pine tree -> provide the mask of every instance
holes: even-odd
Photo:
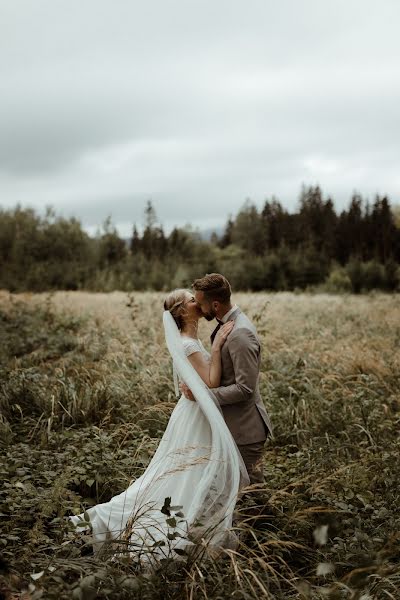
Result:
[[[375,258],[382,263],[386,263],[389,259],[393,257],[397,236],[397,234],[394,217],[391,211],[390,205],[387,197],[381,198],[377,196],[373,206],[371,217],[371,222],[373,227],[375,246]]]
[[[222,248],[224,248],[232,244],[233,243],[233,239],[234,221],[232,217],[232,215],[230,215],[226,224],[224,232],[220,240],[218,245]]]
[[[136,225],[136,223],[133,228],[132,236],[130,242],[130,250],[132,255],[134,255],[138,253],[141,249],[141,241]]]

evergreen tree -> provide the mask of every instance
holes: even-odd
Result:
[[[130,250],[132,255],[136,255],[141,249],[141,241],[136,225],[136,223],[133,228],[132,236],[130,242]]]
[[[164,257],[168,249],[168,245],[162,226],[157,224],[157,217],[156,212],[152,204],[151,200],[148,200],[144,212],[145,222],[145,226],[141,242],[141,248],[145,257],[150,260],[154,258],[158,258],[160,259]]]
[[[390,205],[387,197],[381,198],[377,196],[372,209],[371,220],[372,229],[374,234],[375,257],[380,263],[385,263],[395,255],[395,247],[397,239],[397,232],[394,217],[391,211]]]
[[[342,265],[346,264],[350,258],[361,260],[365,246],[364,239],[365,225],[363,217],[363,201],[361,196],[357,194],[353,194],[348,211],[343,211],[339,218],[337,228],[338,234],[336,240],[336,257]]]
[[[145,229],[153,230],[154,229],[157,222],[157,217],[156,212],[151,201],[152,200],[147,200],[146,205],[144,212],[145,220]]]
[[[233,243],[233,239],[234,221],[232,217],[232,215],[230,215],[226,224],[224,232],[221,238],[218,243],[218,244],[220,248],[224,248],[232,244]]]
[[[103,233],[100,238],[99,243],[99,259],[101,267],[107,267],[111,265],[114,265],[124,259],[127,253],[127,249],[124,240],[120,238],[111,220],[111,216],[108,216],[103,223]]]
[[[273,197],[271,201],[266,200],[261,215],[261,219],[264,236],[264,250],[273,250],[279,248],[288,236],[288,232],[285,226],[287,222],[287,214],[283,209],[280,203]]]
[[[303,186],[300,198],[299,224],[302,234],[302,247],[312,249],[319,253],[323,253],[325,249],[325,242],[326,244],[325,234],[331,224],[324,221],[328,217],[332,220],[331,207],[329,201],[327,206],[325,206],[319,186],[306,188]]]
[[[266,201],[260,213],[249,199],[235,217],[229,217],[224,234],[219,240],[215,237],[208,243],[189,227],[175,229],[166,237],[150,199],[145,205],[143,235],[134,224],[128,249],[108,216],[96,238],[89,237],[78,220],[59,218],[52,207],[47,207],[45,215],[40,217],[31,209],[16,208],[11,210],[0,210],[0,287],[14,291],[57,289],[127,290],[136,289],[168,289],[173,285],[186,285],[206,272],[219,271],[225,273],[236,289],[260,290],[264,289],[279,290],[312,287],[326,281],[333,291],[351,289],[356,293],[370,289],[400,290],[400,207],[391,207],[388,197],[377,197],[371,207],[359,194],[353,194],[347,208],[337,217],[331,197],[325,200],[319,186],[302,189],[298,211],[289,214],[274,197]]]
[[[251,254],[256,255],[262,255],[264,249],[262,223],[260,216],[255,205],[248,198],[244,205],[237,215],[234,226],[232,236],[233,242]]]

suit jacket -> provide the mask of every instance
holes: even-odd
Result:
[[[228,427],[238,445],[245,445],[265,440],[268,434],[272,435],[272,424],[262,401],[259,390],[260,355],[261,348],[256,329],[253,324],[238,307],[229,318],[235,322],[233,329],[222,347],[221,354],[222,369],[221,386],[212,390],[219,403]]]

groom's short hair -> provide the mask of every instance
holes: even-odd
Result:
[[[218,301],[223,304],[229,303],[231,295],[231,287],[229,282],[223,275],[216,273],[210,273],[212,274],[207,274],[203,277],[195,280],[192,285],[192,288],[196,291],[202,291],[206,299],[210,301]]]

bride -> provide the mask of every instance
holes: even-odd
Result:
[[[178,378],[189,386],[195,398],[195,403],[182,394],[172,413],[167,427],[156,451],[144,474],[133,482],[126,490],[109,501],[90,508],[82,514],[69,517],[79,531],[91,529],[94,553],[104,548],[105,542],[115,542],[119,550],[138,555],[142,562],[152,562],[168,557],[177,557],[187,552],[193,544],[202,542],[213,547],[233,547],[237,540],[231,530],[233,513],[239,490],[250,481],[239,451],[225,422],[217,401],[212,393],[212,387],[219,387],[221,376],[221,349],[233,326],[231,321],[220,328],[213,342],[211,356],[204,348],[197,336],[198,322],[203,315],[192,293],[187,290],[179,289],[171,292],[165,300],[163,320],[167,345],[173,360],[175,389],[178,393]]]

